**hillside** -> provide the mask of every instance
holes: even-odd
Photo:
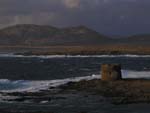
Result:
[[[21,24],[23,25],[17,25],[5,28],[0,30],[0,53],[19,53],[28,55],[33,54],[41,55],[42,54],[46,55],[53,54],[74,54],[72,55],[79,54],[150,54],[150,36],[149,34],[145,35],[136,35],[124,38],[115,39],[99,34],[99,33],[84,26],[71,27],[65,28],[58,28],[50,26],[26,24]]]
[[[150,46],[150,34],[139,34],[141,35],[136,35],[130,36],[126,38],[123,40],[122,41],[122,42],[130,44],[134,44],[144,46]]]
[[[0,30],[0,45],[7,46],[19,45],[24,46],[51,46],[64,45],[66,46],[71,45],[69,46],[77,45],[79,46],[84,45],[106,45],[110,44],[117,45],[115,44],[122,45],[120,44],[127,45],[143,45],[141,46],[147,45],[147,47],[150,43],[150,34],[136,35],[130,36],[125,38],[113,39],[103,35],[95,31],[84,26],[71,27],[65,28],[58,28],[50,26],[43,25],[23,24],[19,24],[21,25],[17,25],[5,28]]]
[[[17,25],[5,28],[0,30],[0,44],[3,45],[20,45],[37,46],[41,46],[60,45],[72,45],[91,44],[98,44],[103,43],[109,41],[109,39],[105,36],[101,35],[98,33],[84,26],[80,26],[67,28],[57,28],[50,26],[35,25],[27,24],[23,24],[21,25]]]

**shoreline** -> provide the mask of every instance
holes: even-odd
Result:
[[[84,46],[80,45],[72,46],[66,45],[62,46],[60,45],[56,46],[58,45],[54,46],[23,46],[19,45],[21,46],[0,46],[0,52],[3,53],[14,53],[16,55],[23,55],[27,56],[36,55],[105,55],[123,55],[128,54],[135,55],[133,54],[140,55],[150,55],[150,46],[141,46],[117,45],[88,45]]]
[[[52,55],[41,55],[43,54],[39,55],[35,55],[35,54],[30,55],[18,54],[11,53],[3,54],[4,53],[0,54],[0,57],[26,57],[31,58],[29,57],[34,58],[34,57],[43,58],[105,58],[103,57],[110,58],[125,57],[141,58],[150,57],[150,55],[146,55],[145,53],[145,55],[135,54],[116,54],[118,55],[114,54],[109,54],[111,55],[105,54],[99,54],[95,55],[97,54],[93,55],[89,54],[85,55],[79,54],[75,55],[71,55],[67,54],[69,55],[64,54],[60,55],[58,54],[54,55],[56,54]]]
[[[79,93],[84,93],[90,96],[95,96],[102,97],[108,100],[108,102],[114,105],[118,105],[135,104],[145,104],[143,103],[149,104],[150,102],[150,79],[126,79],[115,81],[111,81],[107,82],[105,81],[101,81],[101,80],[97,78],[95,79],[90,80],[86,80],[76,81],[77,82],[71,81],[69,82],[56,87],[49,87],[49,89],[47,90],[42,90],[38,92],[11,92],[13,93],[7,92],[1,92],[2,95],[13,96],[19,96],[18,98],[14,99],[8,99],[8,101],[25,102],[23,101],[29,100],[33,100],[43,101],[43,99],[48,99],[43,96],[45,95],[49,96],[63,94],[69,94],[73,92],[74,94]],[[42,95],[42,99],[41,97]]]
[[[109,99],[111,103],[116,105],[125,104],[129,104],[146,103],[150,104],[150,80],[146,79],[125,79],[117,81],[105,82],[107,81],[102,81],[99,79],[96,79],[92,80],[83,80],[79,82],[70,82],[64,85],[63,85],[59,87],[67,91],[68,90],[75,90],[81,92],[93,93],[96,95],[102,96]]]
[[[92,80],[84,80],[77,82],[70,82],[60,86],[56,87],[50,87],[49,90],[42,90],[39,92],[21,92],[5,93],[1,93],[1,95],[8,96],[12,96],[17,98],[12,99],[14,98],[7,99],[8,103],[3,103],[7,105],[7,104],[11,103],[11,105],[16,105],[14,104],[20,105],[21,108],[28,107],[28,105],[37,106],[41,107],[40,106],[48,105],[53,108],[53,102],[62,102],[62,103],[58,103],[63,105],[63,101],[64,102],[71,102],[66,106],[73,105],[78,102],[80,101],[76,99],[86,100],[81,102],[87,102],[88,99],[92,100],[93,103],[86,103],[86,105],[88,104],[92,107],[95,108],[95,102],[98,110],[99,106],[100,105],[104,105],[103,106],[99,111],[108,105],[109,106],[117,108],[120,106],[124,106],[123,108],[136,105],[136,106],[141,105],[147,104],[149,107],[150,101],[150,80],[144,79],[125,79],[117,81],[106,82],[102,81],[99,79],[94,79]],[[13,110],[13,106],[9,108],[11,108],[10,110],[1,110],[5,113],[18,113],[20,109]],[[42,110],[41,111],[37,108],[35,109],[33,106],[33,110],[36,110],[34,113],[39,113],[39,112],[44,113],[52,113],[50,112]],[[29,111],[24,110],[26,111],[22,111],[22,113],[32,113],[30,109]],[[82,109],[78,109],[76,113],[82,113]],[[86,108],[85,113],[91,113]],[[55,109],[53,113],[57,113],[59,112]],[[72,98],[75,98],[73,102],[72,103]],[[72,108],[76,109],[76,106]],[[28,102],[30,103],[25,103]],[[73,113],[75,112],[70,112]],[[83,104],[84,107],[84,103]]]
[[[17,53],[12,53],[15,55],[31,56],[42,56],[40,55],[47,56],[54,55],[59,56],[63,55],[64,56],[93,56],[96,55],[94,56],[102,55],[100,56],[105,55],[114,55],[118,56],[125,55],[148,55],[146,56],[150,55],[150,53],[146,54],[145,53],[141,53],[137,52],[138,53],[134,52],[133,53],[131,52],[116,52],[116,53],[112,51],[108,52],[110,51],[106,52],[108,51],[104,52],[76,52],[78,53],[74,52],[66,52],[68,53],[64,52],[53,52],[47,53],[49,52],[44,53],[36,52],[25,52],[21,53],[23,52]]]

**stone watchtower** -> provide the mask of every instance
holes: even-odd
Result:
[[[106,81],[110,81],[121,80],[122,78],[121,69],[121,65],[119,64],[102,64],[101,67],[101,80]]]

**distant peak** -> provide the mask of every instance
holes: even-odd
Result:
[[[68,27],[65,29],[88,29],[89,31],[89,28],[83,25],[81,25],[79,26]]]
[[[65,30],[76,33],[83,34],[91,32],[96,33],[97,33],[97,32],[85,26],[81,25],[80,26],[76,26],[70,27],[65,28]]]

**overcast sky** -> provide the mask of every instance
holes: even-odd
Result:
[[[94,29],[99,32],[106,35],[126,35],[137,34],[150,33],[150,0],[0,0],[0,28],[5,27],[10,25],[21,24],[39,24],[44,25],[46,24],[54,26],[62,27],[73,26],[84,25],[89,27],[90,28]]]

